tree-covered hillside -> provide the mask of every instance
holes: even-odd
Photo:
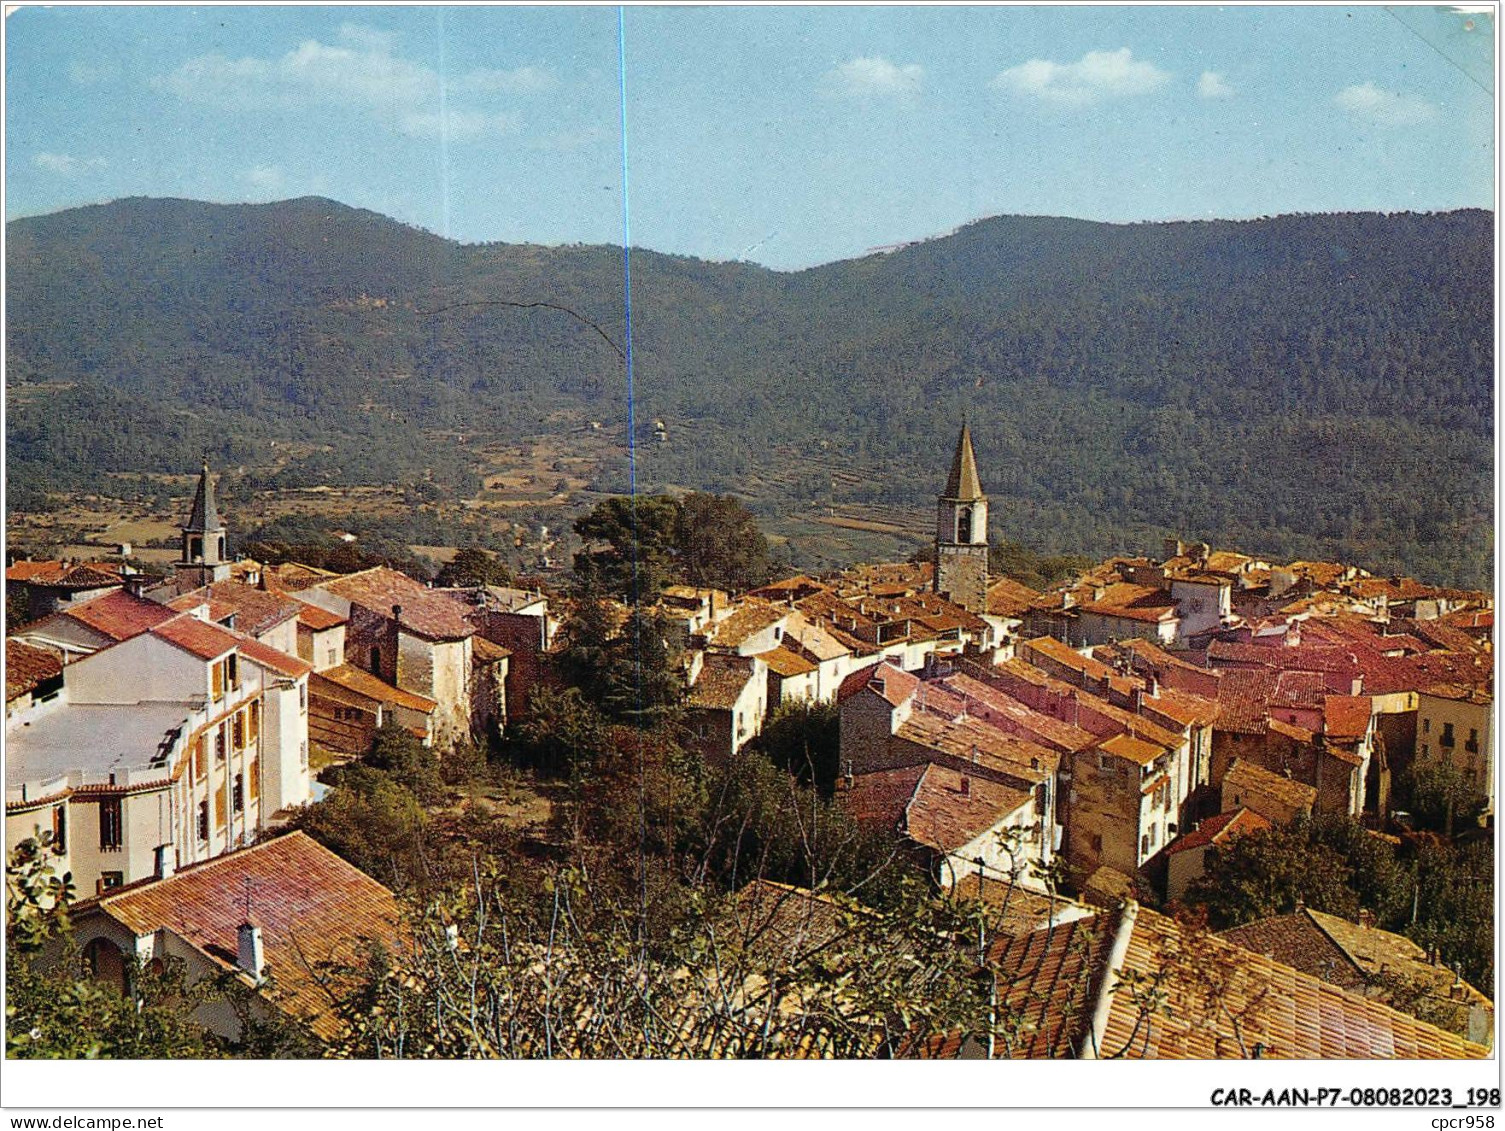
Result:
[[[1458,584],[1487,584],[1492,550],[1492,215],[1466,211],[1434,215],[1346,215],[1119,226],[1060,219],[998,217],[896,252],[789,273],[633,251],[633,335],[639,439],[663,419],[671,441],[639,447],[638,484],[746,493],[762,514],[812,512],[849,502],[927,507],[940,485],[959,419],[969,417],[994,510],[995,533],[1050,552],[1144,549],[1170,531],[1277,556],[1333,556]],[[476,491],[478,465],[464,437],[519,437],[600,420],[605,431],[626,429],[621,252],[611,247],[463,246],[324,199],[230,206],[138,198],[9,224],[8,437],[12,505],[39,506],[46,490],[79,488],[102,472],[182,469],[206,448],[214,460],[255,466],[271,485],[433,482],[460,496]],[[625,463],[600,489],[626,489]]]

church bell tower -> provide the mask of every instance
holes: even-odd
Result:
[[[969,428],[963,424],[944,493],[939,496],[933,584],[936,592],[977,615],[985,611],[988,574],[988,543],[987,498],[981,489]]]
[[[206,457],[188,521],[182,528],[182,557],[174,566],[178,578],[195,588],[228,579],[231,565],[226,558],[226,529],[217,512],[212,478]]]

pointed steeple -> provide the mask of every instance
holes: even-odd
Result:
[[[185,533],[211,533],[223,531],[224,527],[217,513],[212,480],[207,457],[203,461],[203,467],[190,516],[186,525],[182,528]]]
[[[983,494],[976,466],[976,462],[968,424],[964,423],[959,436],[953,461],[943,498],[967,501],[982,498]]]

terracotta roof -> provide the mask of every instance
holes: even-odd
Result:
[[[1317,790],[1313,787],[1269,770],[1247,759],[1235,759],[1224,779],[1224,788],[1247,789],[1272,797],[1293,809],[1300,810],[1310,810],[1317,799]]]
[[[1165,753],[1164,747],[1143,741],[1126,734],[1118,734],[1099,743],[1099,749],[1132,762],[1142,767],[1152,764],[1156,758]]]
[[[275,591],[258,589],[235,581],[220,581],[208,587],[211,600],[232,610],[235,615],[235,629],[256,637],[299,615],[301,603]]]
[[[1028,732],[1041,743],[1064,752],[1075,752],[1089,748],[1096,743],[1097,737],[1088,731],[1033,709],[1007,693],[965,673],[956,673],[938,680],[938,684],[967,705],[975,704],[1006,719],[1008,723]]]
[[[298,619],[300,624],[314,631],[321,631],[333,628],[339,625],[348,623],[348,618],[322,608],[316,605],[301,602],[298,611]]]
[[[838,689],[838,701],[843,701],[859,691],[869,687],[893,705],[897,706],[911,697],[918,688],[921,682],[918,677],[904,671],[890,663],[884,662],[856,670],[844,678]]]
[[[62,562],[54,560],[23,560],[14,561],[6,570],[6,580],[19,582],[42,581],[48,578],[61,576],[64,571]]]
[[[1133,924],[1122,975],[1153,979],[1162,970],[1166,971],[1164,1004],[1151,1025],[1143,1024],[1142,1011],[1131,992],[1115,992],[1101,1051],[1105,1056],[1123,1050],[1124,1057],[1168,1059],[1248,1057],[1257,1042],[1262,1057],[1269,1059],[1422,1059],[1488,1057],[1488,1050],[1373,1001],[1213,936],[1191,939],[1174,921],[1141,907]],[[1216,993],[1216,1005],[1209,1000],[1209,989]]]
[[[1300,743],[1309,744],[1314,742],[1316,738],[1316,732],[1301,726],[1274,718],[1269,718],[1266,724],[1267,728],[1270,732],[1277,733]]]
[[[292,592],[300,591],[339,576],[333,572],[293,562],[286,562],[264,567],[263,574],[280,589]]]
[[[1342,738],[1362,738],[1368,733],[1372,716],[1372,699],[1366,696],[1349,696],[1327,695],[1324,701],[1324,734]]]
[[[1321,672],[1295,671],[1286,670],[1276,673],[1275,687],[1270,702],[1281,706],[1320,709],[1330,692],[1327,677]]]
[[[436,700],[388,684],[371,673],[347,663],[310,675],[311,688],[317,688],[319,681],[324,680],[376,702],[409,708],[427,714],[432,713],[437,707]]]
[[[1268,727],[1268,705],[1276,690],[1276,672],[1263,669],[1228,669],[1223,672],[1219,687],[1217,729],[1233,733],[1250,734],[1263,734]]]
[[[1303,910],[1306,918],[1322,931],[1368,977],[1377,978],[1389,973],[1397,973],[1429,987],[1439,996],[1454,996],[1466,1002],[1492,1007],[1491,1000],[1477,989],[1457,977],[1454,972],[1441,964],[1429,962],[1423,948],[1405,936],[1371,926],[1365,926],[1337,916],[1308,908]]]
[[[851,934],[860,911],[852,905],[839,902],[828,895],[764,879],[749,882],[733,898],[731,919],[737,941],[743,946],[789,966],[797,965]]]
[[[129,639],[172,619],[177,615],[174,610],[123,590],[119,590],[82,603],[69,606],[55,615],[70,619],[117,642]]]
[[[1303,909],[1292,914],[1262,919],[1221,932],[1219,937],[1255,953],[1260,954],[1331,984],[1362,992],[1369,980],[1342,948],[1317,926]]]
[[[11,637],[5,644],[5,667],[7,702],[35,689],[47,681],[61,676],[63,668],[62,659],[51,651]]]
[[[20,560],[7,567],[6,580],[60,588],[81,589],[100,588],[123,585],[122,567],[118,563],[100,562],[65,563],[60,561],[36,561]]]
[[[215,660],[236,648],[241,642],[234,633],[222,627],[204,622],[186,613],[180,613],[175,617],[156,626],[151,630],[152,634],[204,660]]]
[[[468,618],[468,605],[441,591],[430,589],[402,573],[385,567],[375,568],[318,583],[319,587],[383,617],[392,619],[394,606],[401,606],[400,622],[402,630],[435,641],[459,640],[472,635],[474,630]]]
[[[696,708],[716,710],[732,710],[754,676],[756,667],[754,658],[716,654],[706,654],[699,675],[690,690],[688,705]]]
[[[886,770],[853,775],[850,785],[840,789],[837,796],[844,810],[860,824],[890,833],[898,832],[916,788],[930,763],[920,763]]]
[[[1296,645],[1270,644],[1266,645],[1234,643],[1215,640],[1209,644],[1207,651],[1209,664],[1240,665],[1253,665],[1272,670],[1286,671],[1327,672],[1350,675],[1358,673],[1358,661],[1350,649],[1331,645],[1304,644]]]
[[[1052,637],[1044,636],[1021,643],[1020,648],[1025,654],[1035,653],[1081,674],[1094,681],[1118,677],[1119,673],[1105,663],[1083,655],[1068,645]]]
[[[1031,802],[1031,793],[931,763],[918,782],[904,815],[905,828],[911,840],[943,852],[951,852],[964,846]]]
[[[472,653],[474,661],[483,664],[492,664],[511,656],[512,651],[480,635],[476,634],[472,639]]]
[[[1195,829],[1176,839],[1166,850],[1166,854],[1175,854],[1185,850],[1223,843],[1231,837],[1249,832],[1266,830],[1272,827],[1270,821],[1256,812],[1243,807],[1202,820]]]
[[[1044,594],[1011,578],[998,578],[989,583],[986,593],[986,610],[989,615],[1015,618],[1044,602]]]
[[[275,1004],[289,1014],[305,1019],[316,1034],[327,1039],[339,1033],[342,1023],[330,1009],[328,995],[321,985],[324,963],[358,963],[364,946],[373,942],[395,951],[406,941],[398,905],[392,892],[299,831],[184,869],[173,876],[101,897],[94,906],[140,937],[166,928],[225,969],[235,969],[239,927],[246,919],[246,900],[251,901],[251,916],[261,928],[265,960],[273,979]]]
[[[775,674],[785,678],[806,674],[818,670],[818,666],[787,646],[782,646],[757,654],[757,658],[763,660]]]
[[[1486,688],[1464,684],[1446,683],[1438,683],[1421,689],[1421,693],[1438,698],[1443,698],[1455,701],[1472,703],[1478,705],[1488,705],[1492,703],[1492,691]]]
[[[709,642],[717,646],[735,648],[752,636],[774,625],[789,615],[790,611],[787,606],[781,606],[754,598],[747,598],[730,615],[711,626],[708,635]]]
[[[288,654],[244,634],[239,634],[238,649],[242,656],[258,666],[284,676],[296,679],[313,671],[313,664]]]
[[[1176,604],[1167,590],[1118,582],[1106,586],[1102,597],[1082,606],[1079,612],[1149,622],[1157,622],[1174,618],[1177,614]]]
[[[1219,712],[1218,702],[1205,696],[1183,690],[1160,685],[1153,696],[1147,694],[1143,701],[1143,710],[1148,713],[1161,713],[1180,726],[1205,725],[1215,722]]]
[[[895,734],[926,749],[935,750],[1026,781],[1041,781],[1059,767],[1060,754],[1036,743],[1008,734],[975,719],[948,720],[931,713],[917,711],[900,724]]]

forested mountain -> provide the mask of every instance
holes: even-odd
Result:
[[[1487,584],[1492,557],[1493,215],[1466,211],[1429,215],[1345,214],[1120,226],[1062,219],[997,217],[898,251],[791,273],[635,251],[632,264],[636,419],[643,436],[662,418],[672,442],[640,447],[639,482],[733,492],[760,476],[764,512],[850,500],[927,506],[939,487],[960,418],[970,419],[996,532],[1048,551],[1147,549],[1169,531],[1276,556],[1328,555],[1459,584]],[[136,198],[8,224],[8,448],[12,506],[40,506],[43,491],[81,487],[102,471],[155,471],[189,466],[198,455],[262,468],[270,485],[435,482],[462,495],[477,488],[475,457],[454,435],[515,437],[602,420],[606,431],[626,427],[625,376],[617,350],[624,336],[620,248],[461,245],[325,199],[251,206]],[[832,487],[832,467],[858,472],[857,486]],[[600,487],[626,489],[625,462],[617,476]]]

